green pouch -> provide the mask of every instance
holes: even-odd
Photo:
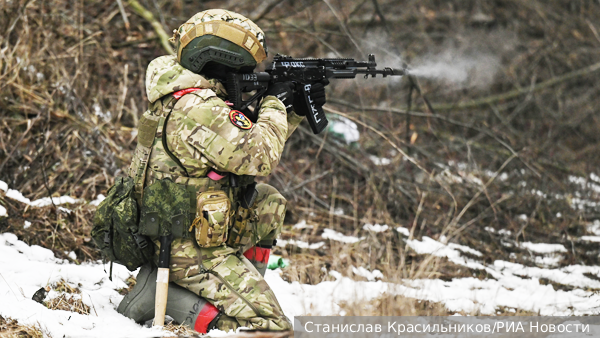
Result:
[[[176,238],[189,238],[190,234],[188,228],[194,217],[191,204],[195,202],[195,193],[186,186],[181,184],[178,184],[167,178],[155,181],[154,183],[144,188],[143,194],[140,225],[140,233],[145,236],[156,237],[173,235]]]
[[[134,197],[134,180],[129,177],[120,177],[115,180],[114,186],[110,188],[106,197],[100,204],[93,218],[93,226],[91,234],[94,241],[108,260],[126,266],[131,272],[151,259],[153,252],[153,243],[138,233],[138,206]]]

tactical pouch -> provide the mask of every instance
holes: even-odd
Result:
[[[228,246],[235,248],[243,247],[251,242],[254,231],[254,226],[257,220],[257,216],[254,210],[242,207],[238,207],[234,216],[234,220],[229,233],[229,237],[227,243]]]
[[[153,244],[138,232],[138,206],[136,201],[133,197],[134,193],[134,180],[129,177],[115,179],[115,184],[109,190],[106,197],[100,204],[93,218],[92,238],[103,254],[110,261],[125,265],[131,272],[146,262],[153,256]]]
[[[140,226],[140,233],[144,235],[152,237],[169,236],[171,235],[176,238],[189,238],[188,226],[191,222],[194,214],[191,206],[195,204],[195,191],[193,187],[176,183],[169,178],[157,180],[152,184],[144,188],[143,193]]]
[[[223,245],[227,239],[229,227],[231,210],[231,203],[227,195],[222,191],[208,191],[200,194],[197,199],[196,217],[189,231],[194,230],[194,235],[199,246],[202,247],[213,247]]]

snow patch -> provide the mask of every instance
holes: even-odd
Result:
[[[595,235],[600,235],[600,220],[595,220],[591,223],[586,225],[588,226],[586,227],[587,231]]]
[[[315,227],[311,225],[308,225],[304,219],[297,224],[292,227],[294,229],[300,230],[303,229],[312,229]]]
[[[530,242],[523,242],[518,245],[522,248],[538,253],[544,254],[558,252],[567,252],[566,248],[563,245],[559,244],[532,243]]]
[[[366,238],[364,237],[360,237],[360,238],[352,236],[347,236],[341,233],[335,231],[331,229],[324,229],[322,236],[322,238],[333,240],[340,242],[352,244],[360,241],[364,239]]]
[[[98,194],[98,195],[95,200],[94,200],[88,203],[90,204],[88,205],[97,206],[106,198],[103,194]]]
[[[384,277],[381,271],[376,269],[371,272],[363,267],[358,267],[358,268],[353,266],[352,269],[353,273],[357,275],[361,276],[365,278],[369,281],[374,281],[377,279],[381,279]]]
[[[30,203],[31,206],[38,207],[45,207],[53,204],[54,201],[54,205],[71,204],[79,204],[84,202],[84,200],[80,199],[76,199],[69,196],[62,196],[60,197],[52,197],[52,200],[48,197],[42,198],[34,201]]]
[[[338,116],[334,119],[330,120],[330,129],[333,133],[340,134],[344,140],[348,144],[358,141],[360,137],[360,134],[357,127],[356,123],[342,116]]]
[[[410,230],[404,227],[397,227],[396,230],[397,231],[403,235],[407,237],[411,236],[410,235]]]
[[[24,197],[19,191],[12,189],[8,189],[6,192],[6,197],[8,197],[15,200],[29,205],[31,202],[29,199]]]
[[[276,243],[277,246],[284,247],[289,244],[290,245],[296,246],[300,248],[307,249],[318,249],[324,246],[326,244],[323,242],[319,242],[311,244],[307,242],[299,240],[290,239],[288,240],[278,239]]]
[[[364,230],[376,232],[383,232],[388,230],[389,229],[388,225],[373,224],[367,223],[363,225],[363,228]]]
[[[55,258],[52,251],[35,245],[29,246],[10,233],[2,233],[0,237],[0,266],[2,266],[2,278],[0,282],[0,313],[3,317],[18,320],[20,324],[36,326],[53,337],[150,337],[161,336],[168,333],[159,329],[145,328],[116,312],[116,307],[123,297],[116,290],[127,287],[125,280],[132,274],[123,266],[114,264],[111,282],[108,277],[108,267],[98,263],[69,264],[67,260]],[[77,285],[81,291],[81,300],[91,308],[91,315],[84,315],[67,311],[51,310],[31,299],[32,295],[40,288],[64,280],[73,285]]]
[[[388,165],[391,163],[391,159],[387,158],[381,158],[373,155],[369,155],[369,158],[375,165],[380,166]]]

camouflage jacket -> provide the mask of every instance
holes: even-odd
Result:
[[[175,56],[162,56],[152,61],[148,67],[146,77],[146,90],[150,105],[143,117],[157,120],[161,116],[171,113],[165,129],[167,145],[170,150],[186,169],[184,170],[168,156],[160,142],[155,142],[149,159],[145,185],[149,185],[156,179],[171,177],[177,182],[184,176],[186,170],[190,178],[205,177],[211,169],[240,175],[267,176],[278,163],[286,141],[303,119],[293,112],[286,114],[284,105],[276,97],[268,96],[260,102],[258,120],[248,129],[243,129],[236,125],[231,117],[232,110],[226,103],[227,94],[222,84],[215,79],[207,79],[184,68],[177,63]],[[177,100],[171,94],[189,88],[202,88],[185,95]],[[133,159],[140,157],[139,146]],[[134,176],[132,171],[137,164],[133,163],[129,175]],[[164,126],[159,125],[158,130],[160,134]]]

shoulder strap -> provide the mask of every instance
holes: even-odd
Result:
[[[189,177],[187,170],[182,164],[178,158],[169,150],[166,138],[166,127],[171,114],[175,104],[173,102],[173,107],[172,105],[171,109],[166,117],[164,122],[163,124],[162,135],[161,135],[163,147],[165,151],[173,161],[179,165],[183,170],[185,174],[186,177]]]
[[[152,151],[152,147],[156,133],[160,120],[144,115],[140,120],[138,128],[138,143],[136,147],[135,154],[130,169],[130,174],[134,179],[134,190],[137,202],[140,204],[143,196],[143,191],[148,163],[149,158]]]

